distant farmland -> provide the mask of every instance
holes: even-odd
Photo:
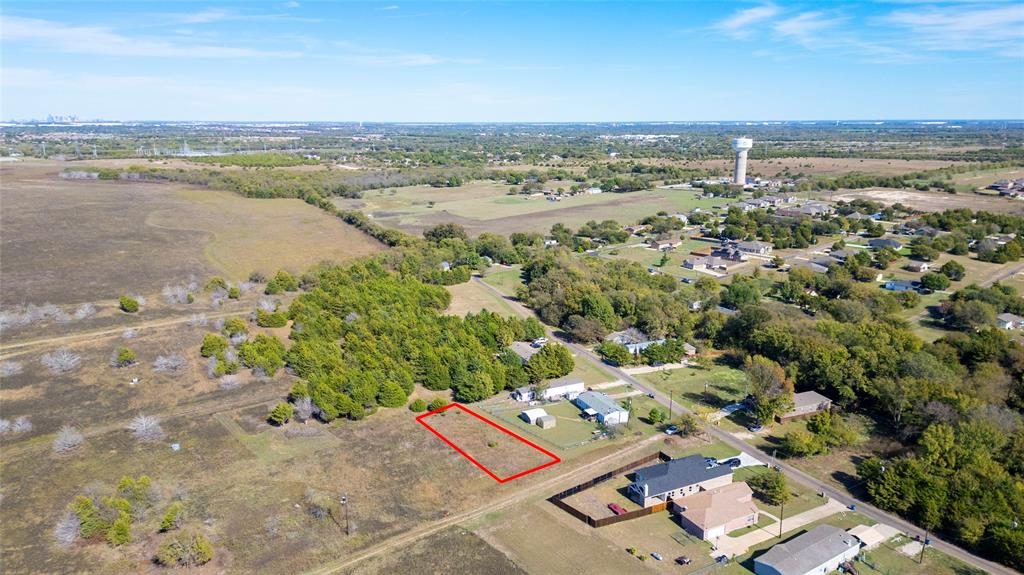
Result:
[[[235,280],[244,279],[255,269],[270,273],[284,267],[299,272],[324,259],[343,261],[383,249],[382,245],[355,229],[298,199],[251,200],[225,192],[168,184],[63,180],[58,177],[61,164],[36,162],[23,164],[5,164],[0,169],[4,182],[0,225],[3,229],[0,304],[7,306],[25,303],[71,303],[110,299],[126,293],[153,293],[169,283],[179,283],[194,275],[200,279],[219,274]]]

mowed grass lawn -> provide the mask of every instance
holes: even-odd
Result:
[[[486,283],[496,288],[504,294],[508,296],[515,296],[518,288],[524,285],[521,275],[522,273],[521,266],[517,265],[506,268],[495,266],[486,271],[483,278]]]
[[[709,369],[695,368],[686,368],[642,374],[637,377],[665,393],[672,393],[674,401],[692,409],[699,405],[717,408],[742,400],[747,394],[747,378],[741,370],[713,363]]]
[[[487,410],[501,424],[518,433],[523,434],[532,441],[540,440],[540,444],[546,443],[561,449],[568,449],[592,439],[598,427],[595,423],[589,422],[582,418],[580,409],[567,400],[538,406],[557,419],[555,428],[543,429],[534,424],[530,424],[519,417],[521,411],[532,408],[524,403],[496,406]]]

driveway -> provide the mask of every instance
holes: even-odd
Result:
[[[757,529],[738,537],[722,536],[715,541],[715,546],[710,554],[713,558],[724,554],[731,558],[745,553],[751,547],[779,536],[779,524],[776,522],[761,529]],[[847,511],[846,507],[840,502],[832,499],[820,506],[791,517],[786,517],[782,522],[782,532],[786,533],[837,513]]]

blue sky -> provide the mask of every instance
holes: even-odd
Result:
[[[574,121],[997,118],[1024,118],[1024,3],[991,1],[761,2],[442,3],[410,2],[358,3],[299,1],[252,2],[66,2],[5,0],[0,11],[0,117],[5,119],[76,113],[79,117],[130,120]]]

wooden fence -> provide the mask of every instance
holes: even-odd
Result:
[[[617,515],[596,519],[571,506],[563,500],[568,497],[581,492],[617,476],[657,460],[664,462],[670,461],[672,457],[660,451],[634,461],[624,466],[596,477],[549,497],[548,501],[576,518],[592,527],[597,528],[648,515],[665,510],[668,505],[667,501],[652,506]]]

